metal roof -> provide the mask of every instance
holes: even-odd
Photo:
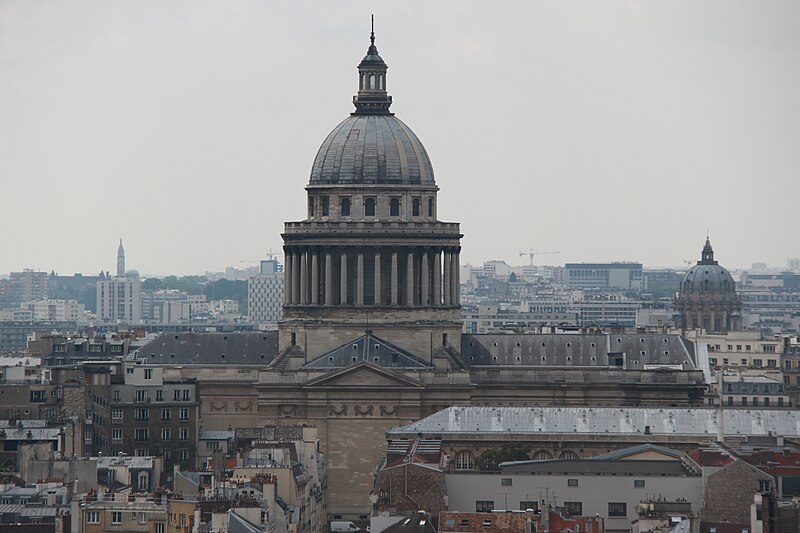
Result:
[[[624,435],[649,433],[655,435],[687,435],[700,436],[717,434],[717,410],[709,408],[651,408],[629,407],[450,407],[411,424],[391,429],[386,433],[391,436],[426,434],[535,434],[539,433],[562,434],[613,434]],[[800,436],[800,411],[774,409],[723,409],[725,435],[772,436]]]
[[[278,332],[269,332],[247,333],[237,332],[235,333],[165,333],[138,349],[136,358],[146,364],[159,365],[207,365],[211,364],[230,365],[267,365],[278,352]]]

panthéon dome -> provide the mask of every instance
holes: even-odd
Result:
[[[412,130],[389,111],[393,99],[387,93],[387,66],[378,53],[373,32],[370,45],[366,55],[358,66],[359,89],[353,100],[356,110],[346,119],[333,129],[322,144],[312,166],[309,185],[351,185],[372,184],[435,185],[432,164],[424,147]]]

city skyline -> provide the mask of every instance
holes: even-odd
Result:
[[[483,4],[397,5],[359,2],[310,10],[287,4],[272,5],[177,2],[154,9],[134,3],[77,2],[70,5],[11,3],[0,5],[0,74],[6,82],[0,89],[0,171],[3,186],[0,273],[32,268],[68,274],[114,271],[114,249],[120,236],[126,244],[129,268],[156,275],[193,274],[259,260],[269,248],[279,253],[283,221],[298,219],[305,211],[302,193],[314,155],[327,130],[349,115],[357,83],[352,69],[368,46],[369,13],[375,11],[377,43],[389,65],[388,86],[397,116],[415,130],[428,148],[441,193],[440,218],[462,222],[462,264],[501,258],[511,264],[527,264],[520,250],[560,250],[560,255],[543,257],[537,264],[621,260],[640,261],[647,266],[677,266],[697,261],[707,229],[721,263],[735,270],[760,261],[778,269],[800,254],[792,240],[791,199],[797,192],[800,67],[799,6],[785,2],[756,7],[745,3],[555,5],[513,4],[501,13]]]

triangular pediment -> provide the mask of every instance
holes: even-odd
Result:
[[[307,388],[334,387],[357,387],[380,388],[419,388],[423,385],[417,380],[383,368],[370,362],[361,362],[343,369],[339,369],[309,381],[306,385]]]
[[[322,355],[303,365],[302,369],[312,370],[323,369],[331,369],[349,367],[361,362],[370,362],[379,367],[416,370],[428,370],[432,368],[430,364],[413,354],[385,340],[370,333],[365,334]]]

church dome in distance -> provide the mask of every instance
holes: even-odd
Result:
[[[681,291],[693,292],[708,291],[735,291],[735,286],[734,280],[728,270],[721,266],[714,259],[714,253],[709,239],[707,238],[702,254],[701,260],[686,272],[681,283]]]
[[[334,128],[321,145],[312,166],[309,186],[345,185],[376,185],[387,184],[435,186],[432,164],[424,147],[412,130],[389,111],[392,101],[386,90],[387,67],[374,45],[374,31],[371,36],[371,44],[366,55],[358,66],[359,78],[359,90],[353,101],[357,111]]]

